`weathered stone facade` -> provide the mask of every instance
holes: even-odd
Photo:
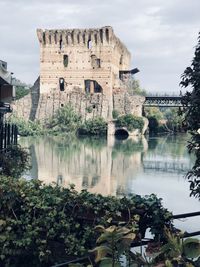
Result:
[[[67,104],[71,104],[75,111],[79,113],[86,120],[93,117],[100,116],[108,121],[112,121],[112,111],[117,110],[119,114],[126,114],[131,113],[137,116],[142,116],[142,105],[145,99],[141,96],[132,96],[127,93],[126,86],[120,78],[121,74],[130,70],[130,61],[131,57],[130,53],[121,41],[115,35],[111,27],[102,27],[104,28],[90,29],[48,30],[37,30],[37,33],[40,45],[40,77],[31,89],[31,95],[25,96],[23,100],[16,101],[13,107],[17,115],[25,119],[45,121],[54,115],[57,109],[62,107]]]

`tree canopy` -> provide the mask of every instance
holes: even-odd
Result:
[[[193,59],[190,67],[187,67],[181,77],[182,79],[180,85],[186,88],[191,88],[191,92],[186,92],[182,102],[184,106],[185,120],[187,124],[187,128],[191,133],[192,136],[188,146],[190,152],[194,153],[196,157],[195,163],[191,171],[187,175],[190,182],[191,195],[193,195],[200,198],[200,33],[199,31],[198,42],[195,51]]]

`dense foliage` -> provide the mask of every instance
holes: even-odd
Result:
[[[163,108],[155,107],[145,107],[145,116],[148,118],[149,122],[149,132],[154,134],[162,132],[180,132],[184,130],[183,128],[183,124],[184,116],[180,116],[180,109],[176,107],[161,107]]]
[[[118,222],[130,222],[134,223],[134,240],[144,236],[146,229],[149,228],[157,240],[161,237],[165,226],[171,224],[171,215],[167,210],[162,207],[161,200],[154,195],[143,197],[137,195],[133,195],[119,199],[111,196],[105,197],[98,195],[91,194],[84,190],[79,194],[72,188],[61,188],[55,185],[43,185],[40,181],[36,180],[29,181],[4,177],[0,177],[0,266],[27,266],[27,262],[32,266],[49,266],[54,263],[59,262],[83,255],[90,249],[94,248],[97,235],[94,226],[100,224],[106,227]]]
[[[165,238],[165,242],[149,243],[142,254],[130,249],[131,244],[135,238],[135,224],[123,226],[119,226],[113,225],[107,228],[100,225],[95,228],[101,233],[96,242],[97,246],[90,252],[95,253],[95,263],[98,263],[100,267],[123,266],[130,266],[139,267],[143,266],[156,267],[176,267],[180,266],[185,267],[199,267],[200,259],[200,243],[198,239],[190,238],[183,240],[182,234],[178,233],[174,233],[168,228],[164,228]],[[126,256],[125,257],[126,261],[122,261],[122,255]],[[83,267],[87,265],[84,264],[80,264],[79,267]],[[93,266],[97,266],[94,263]]]
[[[79,135],[93,135],[102,136],[107,134],[107,124],[105,120],[101,117],[95,117],[97,118],[89,119],[86,121],[79,127],[78,132]]]
[[[196,156],[196,160],[195,164],[192,169],[188,174],[188,178],[190,182],[191,195],[197,196],[200,200],[200,34],[199,32],[198,43],[196,47],[195,54],[190,67],[187,67],[182,76],[181,86],[188,88],[188,87],[192,89],[192,91],[186,93],[184,97],[182,102],[185,107],[184,112],[185,110],[185,118],[187,125],[187,129],[191,132],[192,136],[191,140],[188,146],[190,152],[193,152]]]
[[[139,129],[140,131],[141,132],[144,126],[144,121],[142,117],[138,117],[131,114],[126,114],[128,115],[125,115],[118,117],[115,123],[117,127],[125,127],[130,131],[132,131],[136,129]]]
[[[29,120],[27,121],[22,118],[18,117],[17,117],[14,115],[13,115],[7,120],[16,125],[17,125],[18,129],[18,131],[19,135],[24,136],[35,136],[42,135],[46,132],[44,126],[38,121],[33,121]]]
[[[16,100],[18,100],[22,98],[30,93],[30,89],[28,89],[24,86],[15,86],[16,88]]]
[[[56,134],[65,133],[63,134],[72,133],[82,135],[106,135],[107,131],[107,124],[104,120],[103,118],[99,117],[94,118],[83,122],[82,119],[81,115],[77,114],[74,110],[70,105],[65,105],[65,106],[57,110],[56,114],[55,115],[52,120],[48,123],[48,128],[50,132],[51,133]]]
[[[0,175],[12,176],[13,177],[18,178],[24,171],[29,169],[30,167],[30,156],[27,151],[19,146],[11,146],[6,148],[5,147],[4,151],[1,151],[0,156]]]
[[[78,129],[80,125],[82,120],[81,115],[77,114],[74,110],[70,105],[66,105],[57,110],[55,115],[52,119],[48,124],[48,128],[54,133],[63,133],[76,132]]]
[[[141,88],[141,86],[139,80],[132,78],[132,76],[129,77],[131,78],[125,79],[127,80],[123,82],[126,84],[128,91],[129,94],[132,95],[139,95],[146,96],[146,92],[145,89]]]
[[[164,118],[166,119],[166,123],[167,129],[168,129],[174,132],[179,132],[184,130],[183,127],[184,116],[181,113],[180,115],[181,111],[176,107],[170,107],[172,108],[167,108],[164,113]]]
[[[113,109],[112,114],[113,119],[117,119],[119,116],[119,112],[117,110]]]

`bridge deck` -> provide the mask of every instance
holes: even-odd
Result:
[[[144,101],[144,106],[154,106],[171,107],[181,107],[182,105],[182,101],[181,103],[182,97],[180,96],[146,96],[145,103]]]

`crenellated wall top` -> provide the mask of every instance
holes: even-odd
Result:
[[[38,39],[41,45],[45,46],[48,45],[57,45],[61,47],[62,45],[69,46],[78,45],[80,44],[88,46],[91,41],[92,45],[94,45],[98,46],[99,45],[105,45],[110,44],[118,47],[119,49],[128,54],[130,54],[130,53],[126,47],[114,33],[113,28],[110,26],[104,26],[106,27],[99,28],[77,29],[37,29],[37,33]]]

